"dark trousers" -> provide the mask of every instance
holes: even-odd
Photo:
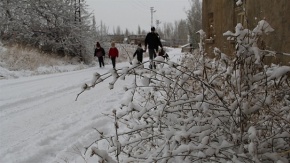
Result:
[[[100,67],[104,66],[104,60],[103,56],[99,57],[98,56],[99,65]]]
[[[137,55],[137,59],[141,64],[143,60],[143,55]]]
[[[151,69],[155,68],[153,69],[156,69],[155,61],[154,63],[153,60],[156,56],[156,52],[155,49],[149,49],[149,53],[150,63],[149,68]]]
[[[149,49],[149,56],[150,60],[152,60],[156,57],[156,53],[155,49]]]
[[[113,68],[115,68],[116,64],[116,57],[111,57]]]

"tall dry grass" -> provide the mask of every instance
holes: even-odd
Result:
[[[77,63],[77,59],[69,57],[59,57],[53,54],[50,54],[44,53],[34,48],[21,46],[22,45],[13,45],[15,46],[6,47],[6,50],[1,52],[0,57],[0,66],[12,71],[28,70],[33,71],[40,67],[48,67],[61,65],[74,64],[80,64],[78,63]]]

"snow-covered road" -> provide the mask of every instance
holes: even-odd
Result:
[[[26,77],[16,79],[0,80],[0,163],[37,163],[60,162],[78,162],[75,158],[80,156],[78,148],[91,144],[95,138],[97,134],[93,128],[97,128],[109,132],[113,127],[112,121],[101,113],[109,112],[113,109],[119,107],[120,101],[124,95],[123,86],[131,84],[130,79],[118,81],[113,90],[109,90],[108,83],[111,79],[99,84],[94,88],[81,94],[76,102],[76,95],[81,92],[81,88],[84,83],[91,83],[95,72],[102,74],[108,72],[112,67],[112,65],[106,65],[105,69],[96,67],[77,71],[56,74]],[[175,54],[180,54],[180,49],[170,51],[169,56],[176,59]],[[129,63],[118,63],[117,68],[129,66]]]
[[[96,68],[92,68],[83,70],[58,74],[31,77],[9,80],[1,80],[0,83],[1,92],[0,97],[0,139],[1,143],[0,154],[0,162],[6,163],[11,162],[20,162],[35,163],[52,162],[59,153],[69,147],[74,145],[79,138],[86,135],[92,131],[93,127],[99,127],[103,125],[100,120],[104,117],[101,113],[112,109],[118,102],[123,93],[122,87],[117,87],[113,90],[108,90],[108,83],[102,83],[98,85],[93,89],[85,92],[79,97],[78,101],[75,101],[76,96],[81,90],[82,83],[90,83],[95,72],[104,73],[110,69],[112,65],[107,65],[104,69]],[[124,85],[123,80],[116,84]]]

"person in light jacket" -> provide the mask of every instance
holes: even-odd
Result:
[[[115,44],[113,41],[111,44],[111,48],[109,50],[109,58],[111,59],[113,67],[114,70],[116,66],[116,59],[119,55],[119,51],[118,50],[115,46]]]

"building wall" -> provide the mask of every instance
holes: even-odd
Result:
[[[266,45],[266,49],[273,50],[279,52],[281,52],[290,53],[290,1],[288,0],[248,0],[247,2],[248,14],[251,16],[247,19],[249,20],[250,29],[254,28],[256,26],[257,22],[259,20],[265,18],[275,31],[268,36],[263,36],[263,40],[265,41]],[[255,20],[255,17],[259,18]]]
[[[286,53],[290,53],[290,0],[243,0],[245,7],[246,11],[243,13],[241,6],[240,8],[236,6],[236,0],[203,0],[202,8],[202,12],[203,23],[202,25],[203,29],[207,34],[206,47],[206,51],[208,54],[212,54],[213,48],[217,47],[227,54],[230,55],[234,55],[234,43],[229,41],[228,41],[226,37],[222,36],[223,33],[229,30],[234,32],[234,28],[237,23],[241,23],[245,26],[243,27],[253,30],[253,28],[257,26],[258,21],[265,19],[272,27],[275,31],[267,36],[263,36],[262,39],[264,43],[264,47],[269,50]],[[240,22],[242,18],[241,14],[244,14],[245,22]],[[213,41],[209,38],[212,37]]]
[[[233,48],[233,44],[232,44],[226,40],[226,39],[222,34],[228,30],[233,30],[234,28],[234,22],[233,24],[234,15],[233,17],[234,11],[234,2],[231,0],[203,0],[202,9],[202,21],[203,19],[202,26],[203,30],[205,31],[207,35],[207,39],[213,38],[213,41],[206,41],[206,51],[209,55],[213,52],[213,48],[216,47],[220,48],[223,52],[228,52]]]

